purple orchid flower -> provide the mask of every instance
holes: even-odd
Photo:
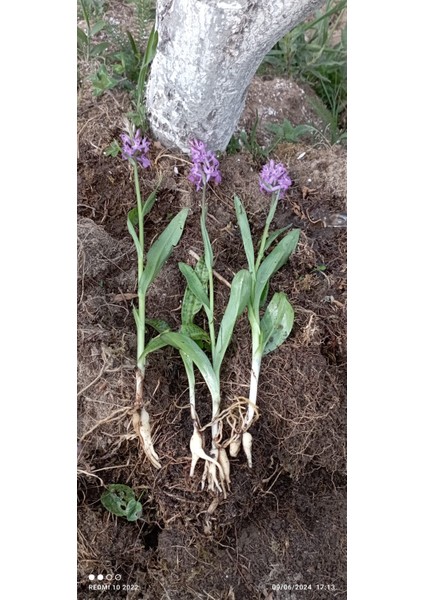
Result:
[[[194,140],[190,142],[191,150],[191,156],[193,163],[188,179],[196,186],[196,190],[198,191],[203,188],[208,181],[211,181],[218,185],[222,179],[219,169],[219,162],[215,155],[212,151],[207,151],[204,143],[198,140]]]
[[[133,136],[124,133],[120,136],[123,143],[122,152],[123,158],[127,160],[131,158],[135,159],[143,168],[148,168],[151,164],[151,162],[146,155],[150,148],[150,141],[145,137],[142,138],[140,130],[138,129]]]
[[[281,198],[292,184],[292,181],[288,175],[286,167],[281,163],[276,164],[274,160],[271,159],[268,163],[264,165],[260,173],[259,183],[261,191],[268,193],[277,193],[277,198]]]

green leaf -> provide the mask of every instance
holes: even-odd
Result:
[[[190,397],[194,399],[195,389],[195,378],[194,373],[193,362],[184,352],[180,351],[180,355],[183,361],[185,368],[188,380]]]
[[[98,56],[108,48],[109,44],[108,42],[102,42],[100,43],[92,46],[90,51],[92,57]]]
[[[131,499],[128,503],[126,509],[126,516],[127,520],[131,522],[135,521],[142,516],[142,506],[140,502],[135,500],[136,499]]]
[[[221,365],[232,336],[235,324],[238,318],[246,307],[250,297],[251,289],[251,274],[246,270],[241,270],[234,276],[231,287],[230,297],[224,314],[221,323],[220,329],[217,338],[213,362],[215,373],[219,374]]]
[[[139,282],[139,293],[145,294],[149,286],[154,280],[162,267],[170,255],[174,247],[180,240],[188,213],[188,207],[180,211],[172,220],[151,247],[147,254],[145,268]]]
[[[100,32],[106,25],[107,24],[103,21],[101,20],[97,22],[96,22],[91,29],[91,33],[93,36]]]
[[[165,321],[160,319],[146,319],[145,322],[159,333],[162,333],[166,331],[170,331],[171,330],[171,326]]]
[[[265,312],[260,324],[263,342],[263,356],[274,350],[286,340],[292,330],[294,319],[294,312],[292,307],[285,294],[281,292],[274,294]]]
[[[173,332],[166,332],[156,337],[149,341],[141,357],[144,358],[150,353],[168,345],[169,345],[185,353],[193,362],[201,372],[202,376],[210,391],[212,396],[216,398],[219,394],[219,381],[216,376],[209,360],[207,356],[194,341],[184,334]]]
[[[203,341],[210,344],[210,338],[209,334],[200,327],[193,323],[183,324],[180,329],[180,333],[186,335],[195,341]]]
[[[149,65],[152,61],[155,55],[157,47],[158,41],[158,31],[153,28],[150,34],[143,59],[143,66]]]
[[[127,218],[127,227],[131,236],[136,247],[137,253],[138,256],[142,256],[143,252],[137,233],[136,233],[134,225],[138,223],[138,208],[134,208],[129,211]]]
[[[81,28],[77,27],[77,40],[81,47],[87,45],[88,41],[88,38],[84,31]]]
[[[138,49],[134,39],[131,33],[127,30],[126,32],[132,51],[137,61],[139,61],[141,57],[140,55],[140,51]]]
[[[265,245],[265,251],[268,250],[275,240],[283,233],[289,229],[293,225],[291,224],[288,225],[273,232],[269,234]]]
[[[158,41],[158,32],[154,29],[152,29],[148,41],[147,45],[146,50],[143,56],[142,63],[139,73],[137,84],[137,107],[141,106],[140,105],[141,101],[144,91],[147,73],[148,66],[152,61],[156,52],[157,45]]]
[[[146,201],[144,203],[142,209],[142,216],[144,217],[148,215],[152,208],[156,200],[158,186],[148,197]]]
[[[96,73],[90,77],[93,87],[93,95],[97,96],[101,95],[105,91],[114,87],[119,83],[119,80],[113,78],[109,74],[105,66],[102,64]]]
[[[201,310],[202,304],[193,293],[187,285],[182,302],[181,314],[182,324],[192,324],[195,315]],[[199,279],[206,294],[208,290],[208,272],[205,263],[204,257],[200,257],[196,265],[194,270]]]
[[[80,0],[80,2],[82,9],[84,18],[86,22],[88,29],[90,26],[90,20],[88,8],[86,5],[85,0]]]
[[[188,265],[180,261],[178,264],[180,270],[184,276],[187,282],[189,289],[203,306],[208,316],[210,312],[210,302],[208,297],[205,292],[203,285],[198,276],[192,268]]]
[[[138,209],[136,206],[129,211],[127,216],[131,223],[134,227],[138,226],[139,220],[138,213]]]
[[[266,303],[269,291],[269,279],[264,288],[260,299],[259,308],[262,308],[265,304]]]
[[[108,511],[117,516],[127,516],[127,505],[131,500],[135,500],[135,496],[133,490],[128,486],[121,484],[111,484],[107,486],[107,490],[103,493],[100,499],[101,503]]]
[[[113,139],[113,142],[104,150],[104,154],[105,156],[109,156],[116,157],[121,152],[121,148],[117,141]]]
[[[234,197],[234,204],[236,212],[237,220],[242,238],[242,240],[246,256],[248,262],[249,270],[251,274],[255,272],[255,263],[254,248],[249,224],[246,212],[242,203],[239,197],[236,194]]]
[[[270,279],[286,262],[296,247],[300,233],[299,228],[291,231],[284,237],[264,260],[258,270],[256,280],[254,302],[254,306],[256,310],[259,310],[260,302],[264,289]]]

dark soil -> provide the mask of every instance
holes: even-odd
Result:
[[[250,471],[243,456],[231,460],[232,489],[226,500],[200,489],[202,467],[198,466],[194,478],[189,479],[191,425],[185,373],[177,351],[166,348],[150,356],[145,377],[155,447],[164,466],[157,472],[145,458],[132,432],[128,412],[134,400],[136,338],[131,305],[136,286],[136,253],[126,227],[127,212],[136,204],[129,166],[119,158],[105,157],[103,151],[120,132],[128,101],[124,93],[112,92],[94,100],[87,89],[79,92],[78,225],[79,286],[78,291],[78,409],[79,419],[78,466],[79,540],[78,585],[80,600],[94,598],[135,600],[242,599],[262,600],[346,598],[346,156],[343,147],[310,147],[302,144],[278,146],[273,156],[286,164],[294,183],[276,212],[273,229],[290,223],[301,229],[300,245],[285,267],[272,280],[271,291],[285,290],[295,310],[295,324],[291,335],[279,349],[264,358],[260,378],[258,402],[260,417],[251,430],[254,437],[253,467]],[[156,143],[152,149],[153,168],[142,173],[141,187],[144,198],[154,189],[159,173],[164,177],[156,204],[145,223],[148,245],[184,205],[191,208],[183,237],[148,294],[147,314],[167,320],[176,330],[180,324],[180,305],[185,286],[177,261],[193,262],[189,250],[202,254],[199,220],[200,196],[186,179],[190,167],[187,156],[171,154]],[[209,230],[216,258],[215,268],[228,282],[246,262],[232,204],[234,192],[243,199],[257,243],[266,218],[269,200],[257,190],[260,165],[245,152],[221,158],[223,184],[209,191]],[[239,320],[222,372],[222,407],[228,406],[238,396],[247,395],[250,373],[250,328],[245,315]],[[109,514],[99,500],[108,483],[125,483],[142,496],[143,518],[133,523]],[[200,419],[210,421],[210,402],[206,387],[199,381],[197,388]],[[228,300],[228,287],[216,281],[217,319]],[[104,581],[89,581],[89,574],[104,574]],[[93,583],[110,589],[92,590]],[[216,499],[215,511],[207,510]]]

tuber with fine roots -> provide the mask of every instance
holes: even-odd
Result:
[[[203,448],[203,439],[201,434],[195,426],[193,434],[190,441],[190,448],[192,455],[192,460],[190,473],[190,477],[193,477],[195,467],[197,463],[200,458],[206,461],[206,463],[210,462],[213,466],[218,468],[221,474],[224,479],[224,474],[222,470],[221,466],[216,459],[206,454]]]
[[[229,452],[230,456],[234,458],[238,456],[240,450],[241,444],[241,439],[239,435],[237,438],[230,443],[229,448]]]

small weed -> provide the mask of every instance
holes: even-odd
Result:
[[[274,147],[283,141],[295,143],[299,142],[301,137],[315,135],[317,132],[316,128],[311,125],[305,124],[294,126],[291,123],[288,119],[284,119],[283,123],[279,124],[268,124],[267,128],[275,137],[271,146]]]
[[[242,148],[241,145],[239,136],[235,135],[233,135],[230,140],[227,146],[225,151],[227,155],[234,155],[240,152]]]
[[[325,7],[317,12],[314,19],[298,26],[288,33],[272,49],[265,58],[261,67],[262,71],[271,69],[284,74],[289,77],[297,78],[306,82],[312,87],[324,105],[314,106],[318,114],[326,124],[326,135],[332,143],[340,143],[346,139],[347,73],[346,61],[347,57],[347,30],[345,24],[341,29],[346,10],[346,0],[327,0]]]
[[[239,141],[240,145],[250,152],[253,158],[259,162],[265,162],[272,148],[273,147],[269,146],[265,147],[260,145],[257,138],[257,132],[260,120],[259,121],[258,111],[256,111],[255,121],[249,133],[244,130],[239,133]]]
[[[110,484],[100,498],[101,503],[108,511],[117,516],[125,517],[129,521],[135,521],[141,517],[142,513],[142,505],[139,500],[136,500],[134,492],[131,488],[126,485],[120,484]]]
[[[144,104],[144,96],[148,70],[156,51],[158,35],[152,26],[155,11],[152,0],[128,0],[135,4],[138,30],[136,35],[127,30],[123,33],[117,25],[102,18],[104,6],[100,0],[80,0],[82,17],[85,22],[85,31],[78,27],[78,55],[81,60],[95,60],[94,72],[88,77],[91,81],[94,96],[99,96],[108,90],[119,87],[129,92],[133,103],[133,110],[127,117],[145,133],[147,127],[146,111]],[[101,33],[101,41],[97,41],[96,36]]]
[[[85,31],[81,28],[77,26],[77,45],[78,55],[86,61],[99,56],[108,48],[108,42],[102,42],[96,43],[94,38],[98,34],[105,28],[106,22],[101,18],[103,13],[103,3],[98,0],[80,0],[82,16],[85,22]]]
[[[323,272],[327,269],[326,265],[322,264],[318,265],[311,271],[314,272]]]
[[[322,133],[313,126],[308,124],[302,124],[295,126],[287,119],[284,119],[283,123],[279,124],[267,124],[266,128],[273,136],[271,142],[265,146],[259,144],[257,137],[257,133],[259,122],[258,112],[256,116],[252,129],[248,132],[244,131],[240,132],[239,137],[232,137],[227,148],[227,154],[235,154],[243,147],[248,151],[257,162],[261,164],[268,159],[270,155],[280,143],[284,141],[294,143],[299,142],[301,138],[307,137],[311,138],[324,137]]]

